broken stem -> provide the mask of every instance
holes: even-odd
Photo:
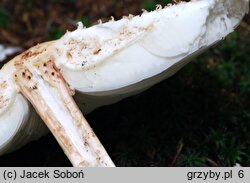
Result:
[[[20,88],[21,91],[32,104],[55,137],[71,162],[73,166],[80,167],[86,166],[90,167],[97,166],[112,167],[114,164],[104,148],[83,116],[81,112],[75,103],[72,97],[72,92],[65,82],[62,76],[51,59],[49,61],[41,63],[42,62],[34,62],[26,65],[22,64],[16,65],[17,70],[15,74],[15,79]]]

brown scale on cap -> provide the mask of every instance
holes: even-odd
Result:
[[[97,55],[101,50],[101,48],[98,48],[98,47],[94,49],[92,53],[95,55]]]
[[[49,55],[49,49],[53,42],[52,40],[51,42],[47,42],[40,44],[37,45],[24,52],[18,56],[13,59],[14,61],[14,65],[16,68],[20,68],[21,67],[27,62],[33,62],[33,60],[40,58],[44,56]]]
[[[23,59],[28,59],[32,57],[34,57],[42,53],[42,51],[37,51],[33,52],[28,50],[29,51],[24,52],[21,57]]]

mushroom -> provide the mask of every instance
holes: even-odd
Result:
[[[113,162],[79,110],[72,97],[76,90],[76,101],[81,109],[86,113],[102,105],[113,103],[126,97],[143,91],[151,86],[172,75],[196,56],[200,54],[232,32],[240,22],[244,14],[248,12],[248,0],[194,0],[188,3],[184,2],[163,8],[159,7],[154,11],[134,17],[130,16],[117,21],[112,21],[86,28],[79,24],[78,29],[72,32],[67,32],[61,39],[37,45],[16,57],[4,66],[0,72],[0,138],[1,154],[19,147],[28,141],[35,139],[46,133],[46,129],[37,119],[36,114],[28,102],[29,101],[53,134],[74,166],[114,166]]]

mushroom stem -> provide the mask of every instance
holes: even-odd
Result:
[[[44,62],[34,62],[26,65],[24,64],[16,64],[17,70],[15,74],[15,80],[19,86],[22,93],[32,104],[55,137],[73,165],[77,167],[94,167],[98,166],[103,167],[112,167],[114,164],[104,148],[96,136],[72,98],[72,92],[67,85],[59,71],[51,60]]]

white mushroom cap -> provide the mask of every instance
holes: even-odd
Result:
[[[234,30],[248,10],[248,0],[194,0],[188,3],[185,2],[151,12],[142,14],[141,16],[130,17],[117,21],[112,21],[84,29],[81,23],[76,31],[68,32],[59,40],[55,44],[55,52],[56,63],[60,69],[65,79],[71,86],[84,95],[84,99],[78,98],[79,103],[86,103],[83,109],[87,112],[101,105],[114,102],[129,95],[142,91],[156,83],[172,75],[191,60],[191,59],[221,40]]]

